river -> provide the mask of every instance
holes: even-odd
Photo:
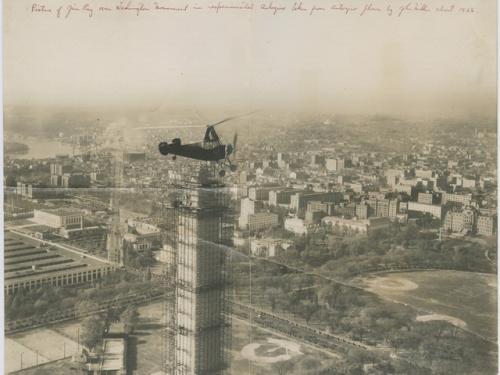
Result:
[[[36,159],[53,158],[57,155],[65,154],[68,155],[72,155],[73,151],[72,145],[67,143],[62,143],[55,140],[35,138],[36,137],[21,137],[17,136],[15,137],[10,137],[5,141],[12,142],[17,142],[25,144],[29,147],[28,152],[23,154],[13,154],[9,155],[5,154],[4,157],[9,157],[13,159]]]

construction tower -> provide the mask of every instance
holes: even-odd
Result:
[[[165,271],[165,288],[167,296],[165,303],[165,314],[167,326],[163,351],[164,371],[170,375],[221,375],[227,373],[229,361],[230,333],[230,316],[225,301],[225,294],[230,283],[230,275],[226,266],[228,254],[227,247],[232,238],[232,220],[228,206],[229,195],[219,175],[216,165],[204,162],[194,162],[176,175],[177,180],[171,184],[170,210],[173,242]]]
[[[110,199],[110,203],[111,219],[110,228],[108,233],[106,247],[108,256],[108,260],[116,264],[124,266],[125,261],[125,257],[122,240],[120,217],[120,190],[122,186],[123,172],[123,157],[122,153],[118,151],[113,156],[112,164],[113,176],[113,185],[111,186]]]

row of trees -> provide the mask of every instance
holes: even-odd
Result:
[[[81,326],[82,328],[81,340],[84,345],[92,351],[101,340],[106,329],[108,329],[111,324],[119,321],[124,324],[126,333],[132,333],[138,321],[139,313],[136,306],[130,304],[128,307],[119,309],[110,309],[104,314],[97,314],[86,317],[82,322]],[[98,306],[97,304],[91,305],[93,304],[87,301],[79,305],[79,309],[89,309],[89,311],[94,311]]]
[[[394,265],[417,265],[484,272],[495,272],[497,267],[484,256],[486,252],[492,254],[496,254],[496,245],[493,241],[484,242],[450,239],[439,241],[435,233],[423,230],[417,226],[411,225],[404,227],[395,225],[388,229],[375,231],[367,235],[347,236],[337,236],[329,234],[322,230],[312,234],[295,239],[295,246],[280,254],[280,258],[283,262],[300,266],[316,268],[324,268],[330,275],[348,278],[364,272],[369,272],[379,268]]]
[[[46,285],[36,290],[28,291],[21,291],[13,295],[5,295],[5,312],[7,320],[20,319],[29,318],[33,316],[39,316],[47,313],[56,312],[72,308],[82,303],[91,302],[99,303],[99,302],[134,293],[142,293],[149,292],[154,285],[152,281],[147,280],[147,277],[126,272],[116,272],[105,277],[88,288],[63,288]]]

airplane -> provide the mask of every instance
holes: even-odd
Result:
[[[237,166],[230,161],[229,156],[235,152],[237,140],[237,133],[235,133],[232,144],[223,144],[215,130],[216,126],[236,118],[237,117],[230,117],[213,124],[207,125],[205,134],[203,141],[186,144],[182,144],[180,138],[173,139],[171,143],[163,142],[159,143],[159,152],[163,155],[173,154],[173,160],[180,156],[197,160],[217,162],[222,168],[219,173],[222,178],[226,173],[224,168],[229,168],[231,172],[236,171]]]

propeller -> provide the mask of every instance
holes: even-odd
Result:
[[[227,156],[231,155],[231,154],[235,153],[236,149],[237,134],[236,132],[233,139],[233,143],[226,146],[226,152]]]
[[[238,134],[236,131],[233,138],[233,144],[232,142],[233,147],[233,151],[234,155],[233,155],[235,158],[236,154],[236,150],[237,150],[236,148],[237,144]]]

